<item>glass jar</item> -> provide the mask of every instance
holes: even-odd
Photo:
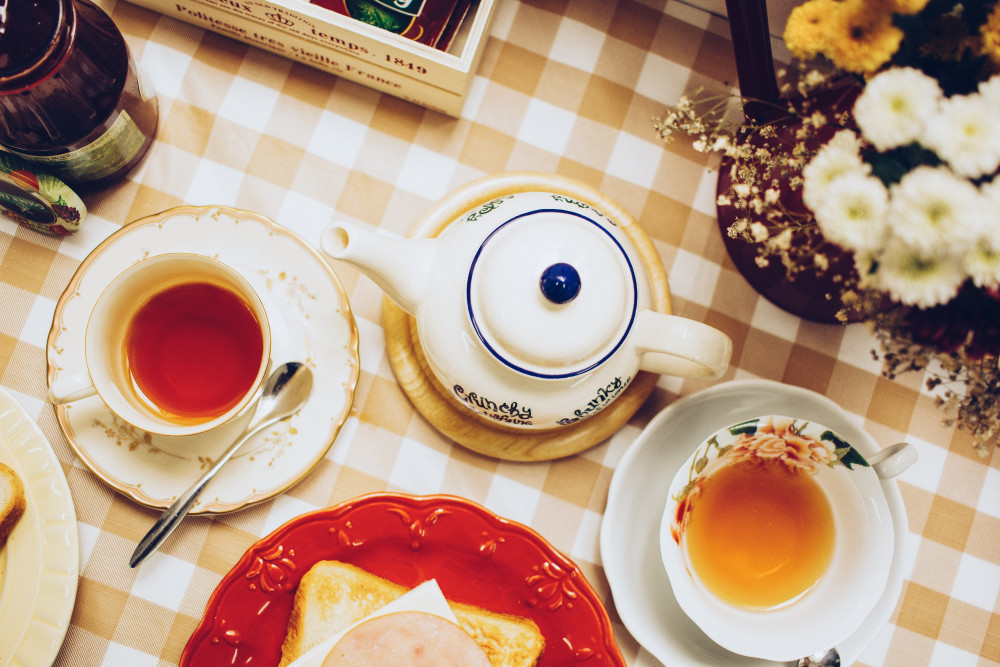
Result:
[[[70,184],[101,186],[120,178],[139,163],[148,150],[156,132],[158,113],[156,98],[148,86],[140,85],[140,78],[124,38],[112,19],[90,0],[7,0],[5,7],[0,7],[0,147],[40,166]]]

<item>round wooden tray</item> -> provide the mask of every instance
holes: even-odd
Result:
[[[444,436],[465,447],[486,456],[515,461],[542,461],[570,456],[600,443],[624,425],[647,399],[660,376],[641,371],[622,394],[606,408],[589,418],[568,426],[542,430],[520,429],[490,422],[462,406],[430,371],[419,340],[414,319],[387,297],[383,301],[382,318],[389,361],[399,384],[416,409]],[[588,185],[556,175],[526,172],[510,172],[482,178],[453,191],[421,217],[407,235],[412,238],[434,237],[464,213],[501,195],[520,192],[537,191],[562,193],[587,203],[607,214],[626,233],[637,249],[649,276],[654,307],[664,313],[671,313],[670,294],[665,270],[652,242],[627,211]]]

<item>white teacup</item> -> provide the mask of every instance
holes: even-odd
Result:
[[[879,454],[880,463],[872,465],[842,438],[823,425],[781,416],[764,416],[721,429],[699,444],[671,483],[660,531],[661,556],[679,606],[714,642],[737,654],[777,661],[791,661],[831,647],[850,635],[878,601],[888,578],[894,547],[892,520],[879,480],[901,473],[917,458],[914,447],[902,443]]]
[[[197,254],[171,253],[144,259],[122,272],[103,290],[89,317],[84,344],[87,372],[58,377],[49,388],[49,399],[56,404],[64,404],[96,394],[124,421],[152,434],[182,437],[203,433],[234,420],[256,400],[270,365],[271,332],[264,305],[252,287],[236,270],[215,259]]]

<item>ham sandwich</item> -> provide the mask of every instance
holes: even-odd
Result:
[[[286,667],[313,647],[405,594],[409,589],[353,565],[337,561],[319,561],[304,575],[296,592],[278,667]],[[487,656],[492,667],[535,667],[543,652],[545,641],[536,623],[531,619],[494,612],[472,605],[448,601],[461,627],[473,638]]]

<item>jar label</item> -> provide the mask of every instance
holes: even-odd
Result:
[[[94,141],[84,147],[67,153],[46,156],[9,151],[44,167],[62,178],[79,181],[92,181],[112,175],[130,162],[142,148],[145,142],[145,136],[126,111],[122,110],[110,128]]]
[[[86,207],[79,197],[70,187],[54,176],[39,169],[34,165],[15,156],[0,152],[0,212],[22,225],[41,233],[58,237],[67,236],[77,231],[86,212]]]

